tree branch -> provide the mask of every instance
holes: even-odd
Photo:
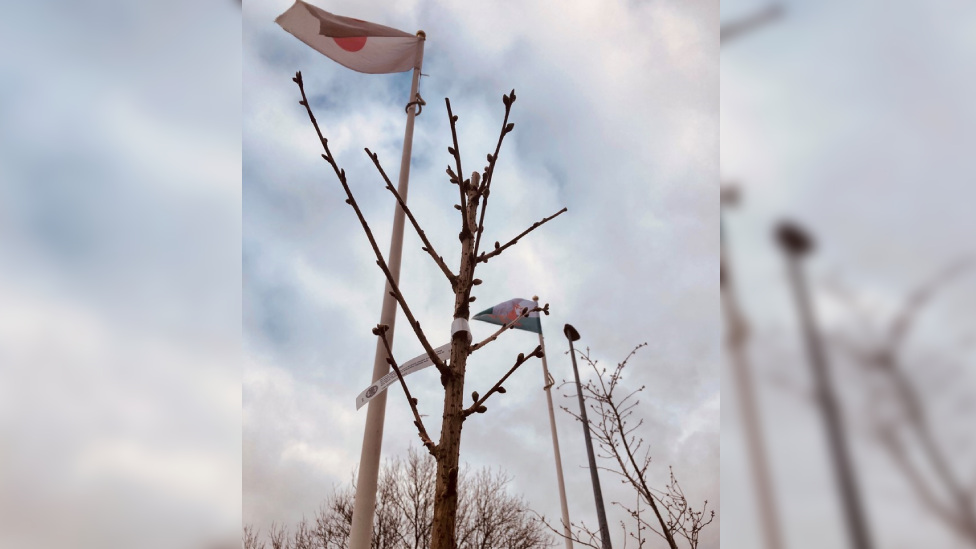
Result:
[[[390,327],[382,324],[373,329],[373,334],[380,337],[387,352],[388,356],[387,361],[396,373],[415,418],[414,424],[418,428],[419,434],[423,444],[431,454],[436,456],[436,451],[437,447],[431,440],[424,426],[417,406],[418,400],[412,397],[406,384],[402,374],[393,356],[391,346],[386,334]]]
[[[371,152],[367,147],[365,150],[382,176],[386,184],[386,188],[394,195],[401,208],[413,225],[419,236],[424,244],[423,250],[429,254],[448,279],[453,287],[457,285],[457,277],[453,274],[444,261],[442,257],[438,255],[422,229],[405,202],[391,182],[381,165],[378,159],[378,154]]]
[[[322,156],[333,168],[348,198],[346,202],[352,206],[365,232],[377,258],[377,263],[386,276],[392,290],[391,294],[396,298],[415,333],[434,364],[442,375],[450,375],[450,371],[445,364],[436,354],[409,308],[392,275],[381,253],[368,225],[349,188],[344,170],[339,168],[329,148],[327,139],[323,136],[308,102],[305,92],[301,72],[297,72],[293,80],[299,87],[302,97],[300,104],[304,106],[323,146],[325,152]]]
[[[466,212],[467,210],[465,190],[465,181],[462,179],[463,173],[456,128],[456,124],[458,117],[453,114],[450,103],[449,98],[445,98],[446,106],[448,112],[453,141],[453,147],[448,147],[448,152],[454,157],[457,170],[455,174],[448,165],[447,171],[452,183],[457,184],[459,188],[460,200],[459,208],[462,216],[462,226],[461,241],[466,234],[471,234],[468,225]]]
[[[469,355],[475,351],[485,346],[499,337],[501,333],[510,329],[521,320],[528,317],[532,312],[543,312],[548,317],[549,313],[548,309],[549,305],[548,303],[543,307],[535,307],[531,309],[525,308],[518,317],[498,330],[491,336],[479,343],[470,347],[469,350]]]
[[[665,531],[665,539],[673,549],[677,549],[671,531],[665,529],[666,525],[664,519],[662,518],[655,500],[637,463],[630,447],[625,437],[621,437],[624,451],[634,469],[640,487],[642,487],[648,496],[646,500]],[[617,430],[622,433],[624,429],[623,422],[613,402],[609,401],[608,403],[614,419],[617,424]]]
[[[887,331],[887,342],[893,354],[907,337],[918,314],[935,296],[940,289],[954,278],[964,273],[976,264],[976,256],[964,256],[964,257],[945,268],[929,281],[918,288],[910,295],[903,308],[890,324]]]
[[[884,376],[891,385],[892,397],[902,408],[908,431],[916,441],[917,456],[925,462],[926,469],[935,476],[924,481],[914,459],[908,459],[907,452],[893,425],[887,425],[883,422],[875,427],[882,447],[888,451],[890,457],[901,470],[920,499],[934,514],[959,533],[971,540],[976,540],[976,500],[962,488],[962,483],[950,463],[951,453],[936,438],[930,413],[919,387],[912,380],[901,365],[901,357],[918,319],[946,285],[974,267],[974,256],[968,255],[954,262],[911,292],[902,307],[883,329],[882,342],[873,349],[853,349],[852,355],[870,370]],[[931,489],[930,484],[938,484],[941,489],[938,496]]]
[[[486,167],[481,187],[479,188],[479,192],[484,198],[479,219],[473,256],[477,257],[480,246],[481,237],[484,230],[484,221],[490,190],[490,184],[492,180],[495,166],[502,143],[506,134],[510,132],[514,129],[514,123],[509,124],[508,121],[512,105],[516,99],[514,88],[509,95],[503,95],[503,102],[505,106],[505,113],[499,137],[494,154],[488,156],[489,165]],[[472,273],[477,263],[473,262],[471,267]]]
[[[506,392],[502,385],[508,378],[513,373],[524,363],[534,356],[540,357],[544,357],[541,345],[539,345],[529,355],[519,354],[515,363],[511,369],[483,396],[479,400],[477,391],[471,395],[475,401],[470,407],[462,411],[462,417],[465,418],[474,413],[483,413],[488,410],[483,404],[491,395],[497,392],[502,393]]]
[[[486,263],[491,258],[499,255],[506,249],[514,245],[523,237],[535,229],[558,216],[567,211],[566,207],[551,216],[533,224],[532,226],[521,233],[512,240],[504,245],[499,245],[498,241],[495,244],[495,249],[489,253],[482,252],[477,261]]]
[[[580,522],[580,526],[573,523],[566,525],[560,519],[560,523],[570,532],[569,536],[559,531],[546,520],[545,516],[539,514],[538,512],[531,510],[536,516],[538,521],[555,534],[564,539],[568,539],[575,543],[594,549],[603,549],[602,542],[599,537],[600,533],[592,531],[585,527],[585,523]],[[580,533],[585,533],[589,538],[589,542],[583,539]],[[573,532],[574,526],[577,531]]]

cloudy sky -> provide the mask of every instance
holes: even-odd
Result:
[[[572,376],[561,325],[571,321],[599,359],[612,364],[640,342],[650,343],[633,362],[626,383],[648,388],[639,408],[654,457],[653,478],[662,487],[671,464],[691,499],[718,507],[719,351],[718,288],[718,3],[674,1],[548,4],[539,2],[454,3],[421,1],[390,4],[338,1],[319,5],[331,12],[427,34],[421,92],[428,104],[416,125],[409,203],[448,265],[457,265],[455,191],[444,176],[450,133],[443,101],[448,96],[459,119],[460,146],[465,166],[478,166],[496,140],[503,110],[501,96],[514,88],[519,96],[511,116],[517,127],[502,149],[486,224],[487,241],[507,240],[535,221],[565,206],[570,210],[479,271],[478,306],[539,294],[553,314],[543,319],[552,373],[559,381]],[[362,75],[337,66],[272,23],[291,1],[245,1],[243,17],[243,326],[246,358],[243,379],[244,521],[266,529],[272,521],[292,523],[314,511],[336,484],[347,482],[358,463],[366,410],[356,412],[353,398],[369,384],[383,281],[359,226],[321,153],[290,77],[301,69],[316,114],[371,226],[386,250],[394,203],[361,148],[376,150],[388,173],[397,173],[410,75]],[[532,362],[519,371],[489,412],[466,423],[461,458],[471,466],[503,467],[515,477],[512,488],[548,517],[559,513],[540,363]],[[452,294],[434,265],[421,253],[419,238],[407,231],[401,280],[403,292],[435,345],[449,340]],[[557,414],[572,519],[596,522],[580,426],[563,411]],[[488,387],[506,370],[513,356],[536,346],[534,333],[510,333],[474,358],[465,383],[470,391]],[[389,398],[383,455],[403,455],[417,440],[398,389]],[[432,370],[409,378],[424,413],[439,417],[440,387]],[[402,361],[422,351],[401,319],[393,350]],[[608,502],[627,494],[610,477],[603,478]],[[718,522],[703,536],[703,547],[717,547]],[[490,334],[491,325],[474,325],[475,338]],[[576,406],[558,390],[557,404]],[[612,523],[622,516],[611,506]]]
[[[100,0],[85,2],[31,2],[5,6],[0,33],[0,250],[0,547],[153,548],[206,546],[221,538],[238,539],[240,513],[240,14],[237,6],[221,3]]]
[[[808,268],[828,342],[842,338],[867,345],[912,290],[949,264],[973,252],[973,161],[976,79],[965,67],[974,55],[971,2],[813,2],[786,0],[782,19],[722,48],[722,177],[740,184],[744,200],[726,218],[741,299],[752,328],[757,383],[787,545],[793,548],[842,546],[846,540],[818,413],[810,400],[808,369],[797,333],[782,260],[771,242],[771,226],[784,215],[798,220],[813,231],[819,247]],[[865,413],[872,411],[857,367],[833,346],[831,355],[854,450],[857,473],[878,547],[958,546],[921,506],[866,434]],[[970,431],[975,417],[973,409],[948,411],[945,405],[962,393],[964,402],[976,401],[972,348],[958,345],[973,329],[973,273],[946,287],[920,319],[919,332],[906,346],[908,376],[923,383],[938,380],[943,362],[970,366],[954,373],[955,394],[923,392],[940,428]],[[759,537],[741,436],[737,397],[730,382],[723,393],[722,437],[723,537],[727,547],[757,547]],[[722,3],[723,21],[735,20],[767,5],[763,0],[731,0]],[[840,286],[850,292],[869,319],[865,331],[849,308],[825,289]],[[952,459],[962,478],[971,483],[972,447],[953,446]]]

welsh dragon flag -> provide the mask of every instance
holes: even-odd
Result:
[[[519,298],[517,298],[498,304],[491,308],[481,312],[472,317],[472,320],[478,320],[499,325],[506,325],[517,319],[525,309],[530,309],[538,306],[538,302]],[[538,312],[533,312],[513,325],[513,329],[519,329],[537,333],[542,333],[540,318]]]
[[[424,38],[388,27],[351,18],[335,15],[301,0],[297,0],[293,6],[275,20],[281,27],[314,49],[346,67],[359,72],[375,74],[403,72],[421,67]]]

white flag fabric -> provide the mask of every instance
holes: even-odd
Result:
[[[357,410],[398,381],[396,371],[392,371],[381,378],[359,394],[356,399],[356,406]],[[402,375],[405,377],[410,374],[430,366],[432,363],[428,354],[425,353],[399,366]],[[449,343],[434,349],[435,354],[443,361],[447,363],[451,349],[451,343]]]
[[[516,321],[513,328],[542,334],[541,320],[538,312],[533,312],[524,318],[520,318],[521,314],[527,309],[538,307],[538,302],[520,298],[516,298],[494,306],[473,316],[471,320],[478,320],[504,326],[511,322]]]
[[[334,15],[301,0],[297,0],[294,5],[275,20],[281,27],[314,49],[346,67],[360,72],[374,74],[403,72],[421,67],[424,40],[418,36],[388,27],[351,18]]]

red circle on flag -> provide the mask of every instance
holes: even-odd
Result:
[[[333,39],[339,47],[347,51],[356,52],[360,50],[365,46],[368,37],[362,36],[364,37],[346,37],[342,38],[334,37]]]

